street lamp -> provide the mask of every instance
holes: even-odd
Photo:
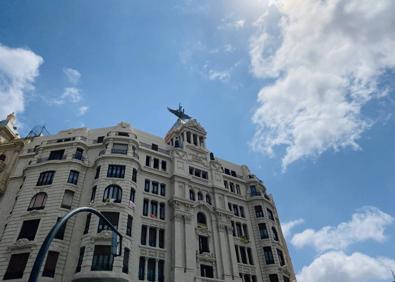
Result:
[[[96,215],[103,220],[112,230],[112,256],[118,256],[122,255],[122,236],[119,232],[104,215],[97,210],[93,208],[87,207],[80,207],[69,212],[56,223],[52,228],[45,239],[40,248],[33,266],[28,282],[36,282],[40,272],[41,267],[50,245],[52,241],[57,233],[66,222],[73,216],[81,212],[85,212],[92,213]],[[119,254],[117,251],[117,234],[119,237],[119,247],[120,245]]]

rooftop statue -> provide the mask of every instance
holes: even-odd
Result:
[[[183,120],[187,120],[192,118],[192,117],[186,114],[185,115],[185,111],[184,109],[181,105],[180,103],[179,106],[178,110],[172,109],[168,107],[168,110],[175,115],[180,119]]]

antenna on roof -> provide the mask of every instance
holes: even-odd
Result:
[[[45,125],[35,125],[30,131],[26,137],[27,138],[32,138],[40,136],[46,136],[50,135],[50,134],[46,128]]]

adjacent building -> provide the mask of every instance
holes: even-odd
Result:
[[[220,282],[224,281],[251,282],[281,282],[296,281],[292,264],[282,232],[274,200],[263,183],[244,165],[238,165],[215,157],[206,147],[206,131],[198,122],[185,114],[181,108],[173,111],[178,119],[164,138],[158,137],[134,128],[124,121],[113,127],[94,129],[81,128],[65,130],[50,136],[39,136],[19,142],[12,156],[6,155],[6,159],[13,163],[7,173],[8,180],[1,190],[8,204],[1,204],[0,280],[9,281],[27,281],[39,247],[53,225],[70,210],[83,206],[90,206],[102,212],[123,235],[122,255],[114,257],[111,252],[111,242],[112,234],[107,225],[95,215],[81,214],[68,221],[53,241],[42,268],[40,281],[167,281]]]

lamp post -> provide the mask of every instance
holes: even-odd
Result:
[[[61,218],[52,228],[45,239],[40,248],[33,266],[28,282],[37,282],[41,267],[50,245],[55,236],[62,226],[73,216],[79,213],[84,212],[93,213],[106,222],[106,223],[112,230],[112,252],[113,256],[118,256],[122,255],[122,236],[119,232],[104,215],[97,210],[93,208],[89,207],[81,207],[71,211]],[[119,237],[119,243],[120,249],[118,254],[117,252],[117,244],[116,235],[120,236]]]

